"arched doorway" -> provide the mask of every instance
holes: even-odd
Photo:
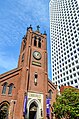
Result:
[[[9,104],[7,102],[3,102],[0,106],[0,119],[8,119],[8,114]]]
[[[37,112],[38,104],[37,106],[36,102],[32,102],[29,108],[29,119],[37,119]]]

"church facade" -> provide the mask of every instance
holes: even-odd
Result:
[[[27,27],[27,32],[25,36],[23,37],[21,46],[20,53],[18,61],[18,67],[12,70],[7,72],[0,75],[0,119],[48,119],[52,119],[52,117],[51,115],[53,102],[55,102],[56,94],[57,93],[56,86],[48,79],[47,62],[47,48],[46,33],[42,34],[39,31],[39,27],[35,32],[33,31],[31,25],[28,29]]]

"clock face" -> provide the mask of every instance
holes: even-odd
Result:
[[[38,60],[42,59],[40,58],[42,57],[40,52],[36,51],[33,52],[33,57]]]

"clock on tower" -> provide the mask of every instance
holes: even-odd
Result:
[[[36,51],[33,52],[33,56],[36,60],[40,60],[42,56],[40,52]]]

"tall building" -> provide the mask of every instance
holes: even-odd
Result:
[[[78,88],[79,88],[79,7],[77,1],[78,0],[51,0],[49,4],[50,12],[50,33],[51,51],[51,55],[52,73],[52,79],[53,83],[57,84],[59,89],[61,85],[68,86],[72,86]]]
[[[47,64],[47,55],[46,42],[47,42],[46,38],[46,34],[41,34],[39,31],[39,27],[37,27],[37,31],[33,32],[31,25],[28,29],[27,27],[27,32],[25,36],[23,38],[21,46],[20,54],[18,62],[18,67],[12,70],[0,75],[0,119],[46,119],[52,116],[51,113],[52,112],[51,107],[53,103],[54,101],[55,103],[56,93],[56,86],[48,79]]]

